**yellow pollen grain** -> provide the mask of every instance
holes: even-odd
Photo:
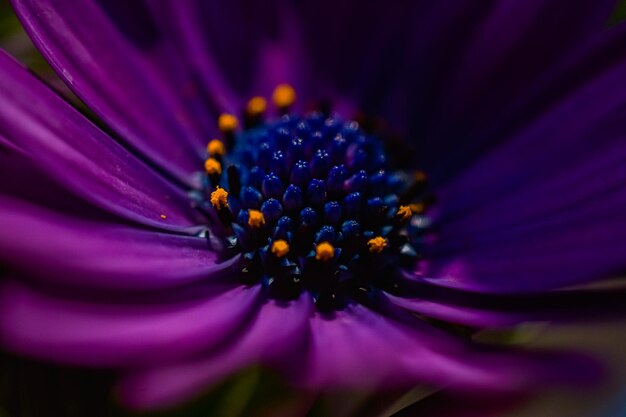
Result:
[[[219,175],[223,172],[222,171],[221,163],[214,158],[209,158],[205,161],[205,165],[204,165],[206,173],[210,175]]]
[[[415,171],[413,175],[413,177],[414,181],[419,182],[425,182],[427,178],[426,174],[422,171]]]
[[[208,143],[207,147],[207,151],[210,156],[219,156],[224,155],[225,151],[225,147],[223,142],[221,140],[217,139],[213,139]]]
[[[370,252],[373,253],[381,253],[387,245],[387,240],[381,236],[377,236],[377,237],[370,239],[367,243]]]
[[[219,116],[218,121],[218,126],[220,131],[227,133],[233,132],[238,126],[238,120],[233,114],[224,113]]]
[[[295,102],[296,98],[296,93],[292,86],[288,84],[279,84],[274,90],[272,96],[272,101],[277,107],[281,108],[285,108],[291,106]]]
[[[213,206],[218,210],[223,208],[228,207],[227,196],[228,198],[228,192],[222,188],[218,187],[217,186],[216,190],[211,193],[210,197],[210,201]]]
[[[164,214],[161,214],[160,217],[161,219],[165,219],[168,217]]]
[[[266,110],[267,106],[267,102],[264,97],[256,96],[251,99],[247,102],[246,112],[250,115],[255,116],[263,114]]]
[[[284,240],[278,240],[274,241],[271,248],[271,252],[276,256],[280,258],[286,255],[289,251],[289,244]]]
[[[422,203],[415,203],[410,205],[410,208],[413,213],[420,214],[424,213],[424,212],[426,208],[424,204]]]
[[[413,214],[411,209],[410,206],[405,205],[401,205],[403,206],[400,206],[396,214],[396,216],[404,220],[411,218],[412,214]]]
[[[248,225],[253,228],[258,228],[262,227],[265,223],[265,219],[263,213],[260,211],[251,209],[249,212]]]
[[[333,245],[328,242],[322,242],[316,246],[316,260],[327,261],[331,260],[334,256],[335,249],[334,249]]]

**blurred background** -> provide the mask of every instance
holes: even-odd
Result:
[[[482,416],[474,410],[486,402],[500,403],[502,399],[488,398],[449,398],[446,393],[433,393],[417,388],[407,392],[339,392],[321,395],[298,392],[282,384],[278,378],[261,369],[251,369],[233,377],[196,400],[179,408],[158,413],[138,414],[120,408],[117,404],[113,387],[114,374],[68,368],[39,363],[0,352],[0,417],[59,417],[200,416],[334,416],[338,417],[359,416]],[[611,321],[579,323],[563,326],[546,323],[523,326],[507,335],[484,333],[485,338],[507,339],[508,343],[536,346],[565,347],[588,353],[601,360],[610,373],[607,383],[594,389],[576,392],[566,391],[547,392],[531,398],[503,399],[511,403],[498,408],[492,415],[518,417],[613,417],[626,416],[626,322],[618,319]],[[64,85],[33,46],[21,27],[7,2],[0,2],[0,46],[20,61],[64,96],[90,118],[89,111]],[[621,0],[607,25],[615,25],[626,20],[626,0]]]

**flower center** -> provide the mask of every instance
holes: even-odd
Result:
[[[239,251],[244,259],[239,279],[247,283],[263,283],[271,297],[291,300],[307,290],[320,309],[336,309],[348,302],[354,292],[385,284],[384,280],[399,269],[415,267],[418,255],[421,226],[420,218],[424,205],[419,198],[425,186],[425,176],[391,170],[382,142],[376,137],[363,131],[356,122],[317,112],[300,115],[288,111],[296,96],[290,86],[280,85],[271,99],[283,115],[267,122],[262,119],[267,106],[264,99],[255,96],[247,105],[245,128],[239,132],[237,119],[231,115],[222,115],[218,122],[224,138],[212,140],[207,147],[205,199],[214,220],[210,228],[212,245],[227,256]]]

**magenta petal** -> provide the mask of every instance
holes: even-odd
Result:
[[[182,231],[197,224],[200,219],[196,210],[191,207],[187,195],[164,179],[105,134],[6,54],[0,52],[0,107],[1,141],[10,145],[9,151],[29,160],[71,191],[92,203],[131,220],[159,228]],[[11,181],[19,182],[24,178],[12,178]],[[28,187],[26,182],[21,186]]]
[[[562,372],[577,361],[567,357],[553,357],[553,363],[545,357],[512,352],[504,353],[478,351],[440,331],[415,320],[411,327],[406,327],[360,305],[353,305],[329,318],[317,315],[311,319],[311,338],[307,366],[307,372],[301,382],[307,386],[317,388],[328,388],[345,386],[372,389],[384,387],[407,386],[417,383],[428,384],[435,387],[448,386],[467,391],[489,390],[510,392],[529,387],[534,384],[555,382],[555,378],[571,378]],[[581,376],[586,374],[581,366]]]
[[[131,146],[182,181],[189,183],[193,172],[201,165],[203,143],[209,140],[214,124],[215,116],[205,104],[203,92],[177,54],[176,46],[171,44],[147,8],[141,2],[85,1],[78,3],[66,1],[15,0],[13,5],[28,33],[51,65],[84,102]]]
[[[503,138],[490,135],[494,129],[506,129],[517,121],[524,112],[519,106],[536,92],[535,87],[545,82],[546,74],[587,40],[604,32],[616,2],[612,0],[584,0],[573,2],[566,0],[552,0],[537,2],[518,0],[493,2],[473,30],[464,36],[457,33],[456,40],[463,43],[455,59],[448,61],[450,65],[430,97],[426,97],[426,115],[413,114],[422,124],[418,129],[428,126],[428,133],[415,132],[418,137],[424,137],[420,157],[434,178],[450,178],[469,162],[500,142]],[[448,58],[447,47],[435,48],[444,59]],[[559,21],[559,30],[554,30],[554,21]]]
[[[398,297],[390,294],[385,294],[386,298],[395,305],[417,314],[442,320],[450,323],[454,323],[480,327],[504,327],[514,325],[531,318],[528,314],[510,312],[492,311],[464,306],[458,306],[451,303],[445,303],[426,299]]]
[[[143,290],[178,286],[229,272],[237,258],[217,265],[217,255],[209,250],[205,238],[165,234],[119,225],[76,220],[19,201],[0,197],[0,259],[2,263],[23,274],[58,285],[62,283],[76,287],[127,290]]]
[[[483,136],[507,116],[514,115],[516,106],[530,88],[537,83],[549,68],[569,53],[582,41],[604,29],[616,2],[612,0],[583,0],[575,3],[565,0],[552,0],[537,2],[514,0],[491,2],[476,0],[456,1],[453,8],[445,3],[433,1],[396,2],[347,0],[339,4],[332,1],[297,3],[302,27],[316,77],[331,83],[340,91],[371,112],[389,118],[399,127],[410,127],[413,133],[410,138],[421,146],[419,156],[430,171],[441,177],[457,171],[459,164],[445,164],[451,152],[463,155],[482,146]],[[559,30],[554,30],[554,21],[559,21]]]
[[[254,321],[233,344],[207,357],[163,367],[129,373],[120,383],[120,394],[123,402],[134,408],[156,408],[168,406],[186,399],[200,392],[227,375],[250,365],[260,363],[268,364],[282,368],[284,372],[298,371],[305,349],[308,332],[307,321],[312,311],[312,304],[308,295],[304,294],[297,300],[286,304],[269,301],[262,307]]]
[[[626,35],[624,28],[620,28],[570,64],[581,71],[578,78],[563,77],[563,84],[551,87],[561,95],[522,131],[475,163],[439,192],[438,222],[441,226],[425,274],[434,277],[431,283],[474,291],[501,293],[532,292],[578,284],[614,276],[624,270],[626,262],[621,250],[626,216],[621,208],[626,202],[626,171],[624,167],[626,152],[623,143],[626,89],[617,87],[626,69],[626,62],[621,53]]]
[[[109,304],[67,300],[51,297],[34,291],[13,281],[0,287],[0,339],[3,345],[13,351],[33,357],[73,365],[119,367],[142,367],[179,359],[223,345],[232,336],[238,332],[245,321],[255,313],[259,298],[259,290],[240,287],[234,289],[216,291],[212,296],[198,300],[164,304]]]

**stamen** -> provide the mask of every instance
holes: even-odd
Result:
[[[422,171],[415,171],[413,175],[414,178],[413,178],[415,182],[425,182],[427,179],[427,174]]]
[[[264,97],[256,96],[249,100],[246,107],[246,111],[249,116],[258,116],[262,114],[266,111],[267,103]]]
[[[290,107],[294,103],[296,99],[296,95],[295,91],[291,85],[287,84],[279,84],[275,89],[272,95],[272,102],[280,109],[286,109]]]
[[[334,257],[335,249],[331,243],[327,242],[322,242],[316,246],[316,259],[325,262],[330,260]]]
[[[339,308],[355,296],[358,289],[384,286],[385,290],[393,290],[399,267],[414,271],[418,264],[425,229],[431,223],[413,215],[423,213],[430,204],[425,173],[419,172],[409,175],[393,170],[379,138],[361,128],[358,123],[317,111],[302,116],[288,111],[297,98],[294,89],[285,83],[273,90],[272,101],[282,116],[266,121],[267,103],[263,97],[253,97],[247,104],[242,116],[242,128],[234,114],[222,114],[217,122],[223,135],[207,144],[208,158],[205,163],[204,193],[222,226],[212,229],[210,243],[229,252],[240,251],[243,263],[239,278],[246,283],[261,283],[276,299],[294,299],[303,291],[308,291],[320,309]]]
[[[415,203],[410,205],[410,208],[413,213],[417,214],[421,214],[425,212],[425,208],[426,208],[424,204],[420,202],[421,203]]]
[[[233,114],[224,113],[219,116],[218,123],[218,129],[224,133],[232,133],[237,129],[238,125],[238,120]]]
[[[218,210],[228,207],[227,196],[228,198],[228,192],[222,188],[218,186],[215,191],[212,192],[210,196],[210,201],[213,206]]]
[[[411,218],[413,213],[410,207],[411,206],[404,205],[400,206],[396,214],[396,216],[402,220],[407,220]]]
[[[289,244],[284,240],[280,239],[273,242],[271,249],[271,251],[275,256],[279,258],[283,257],[288,254],[290,247],[289,249]]]
[[[219,161],[214,158],[209,158],[205,161],[205,165],[204,165],[206,173],[210,175],[219,175],[222,173],[222,169],[221,164]]]
[[[265,224],[265,220],[264,216],[262,212],[258,210],[250,209],[248,212],[248,225],[252,228],[256,228],[256,229],[260,228]]]
[[[213,157],[217,156],[221,156],[224,155],[225,151],[225,147],[222,141],[218,139],[213,139],[208,143],[207,147],[207,151],[209,155]]]
[[[370,239],[367,243],[370,252],[373,253],[380,253],[386,248],[388,244],[386,239],[380,236],[377,236],[377,237]]]

